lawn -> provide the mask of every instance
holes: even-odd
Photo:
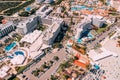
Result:
[[[100,33],[106,30],[106,27],[102,28],[100,28],[97,30],[95,31],[98,33]]]
[[[20,79],[16,77],[17,78],[12,79],[15,80],[20,80]]]
[[[0,12],[4,10],[9,8],[14,7],[22,3],[23,2],[3,2],[5,3],[0,3]]]
[[[104,32],[107,28],[107,24],[104,24],[103,27],[97,29],[96,31],[98,34]]]
[[[27,66],[20,66],[22,67],[17,67],[16,70],[18,74],[22,72],[26,69]]]

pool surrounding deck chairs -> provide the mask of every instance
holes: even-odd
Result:
[[[8,52],[14,48],[17,44],[15,41],[13,42],[7,46],[5,47],[5,51]]]

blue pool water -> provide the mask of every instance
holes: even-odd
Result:
[[[97,70],[101,68],[97,65],[94,65],[95,69],[97,69]]]
[[[27,11],[29,12],[31,9],[31,7],[28,7],[24,10]]]
[[[74,11],[87,9],[91,11],[92,10],[94,9],[86,6],[77,5],[73,7],[71,7],[71,11]]]
[[[10,59],[13,59],[15,57],[13,56],[22,55],[24,56],[24,52],[20,51],[15,51],[17,52],[13,52],[15,53],[10,56],[6,56]]]
[[[8,56],[8,58],[13,59],[13,56]]]
[[[93,37],[93,36],[90,32],[88,35],[88,38],[92,39]]]
[[[13,54],[18,55],[23,55],[24,57],[24,52],[20,51],[17,51]]]
[[[11,50],[16,46],[16,42],[12,42],[12,43],[5,47],[5,51],[9,52]]]
[[[77,42],[80,43],[83,41],[80,39],[78,39]]]

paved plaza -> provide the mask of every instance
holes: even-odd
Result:
[[[29,68],[30,69],[25,72],[24,73],[23,71],[23,75],[27,75],[25,76],[27,77],[31,80],[45,80],[49,78],[50,78],[50,77],[55,71],[57,69],[61,62],[63,62],[63,59],[64,61],[66,56],[65,55],[67,54],[64,49],[61,49],[61,50],[55,53],[51,53],[46,55],[46,56],[41,59],[41,61],[40,61],[36,64],[35,64]],[[52,60],[54,56],[58,56],[59,58],[59,59],[56,63],[55,61],[55,65],[54,63],[53,66],[42,75],[38,78],[39,77],[36,77],[32,74],[30,73],[37,68],[40,68],[41,65],[45,63],[43,62],[46,62]],[[20,75],[18,76],[22,76],[22,74]]]
[[[117,57],[111,56],[97,62],[101,64],[101,68],[105,70],[105,72],[106,80],[120,80],[120,61],[119,63],[120,59],[120,47],[116,47],[117,41],[113,40],[109,40],[106,42],[107,43],[103,45],[104,48],[117,54],[119,56]]]

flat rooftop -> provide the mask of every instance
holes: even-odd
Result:
[[[1,30],[9,26],[13,25],[13,22],[12,21],[8,21],[8,22],[4,24],[0,24],[0,28]]]

